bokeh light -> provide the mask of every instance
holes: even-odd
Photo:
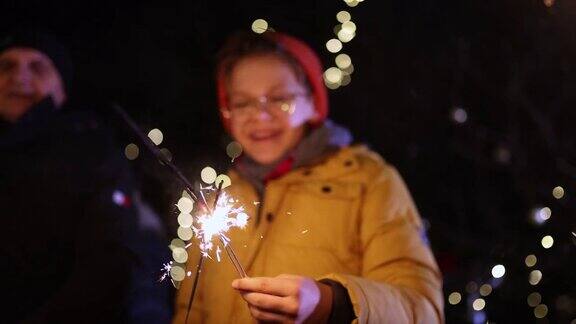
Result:
[[[534,307],[538,306],[541,302],[542,298],[540,294],[537,292],[532,292],[527,298],[527,302],[529,306]]]
[[[180,212],[183,213],[191,213],[192,209],[193,209],[194,203],[190,198],[185,197],[181,197],[178,201],[177,203],[177,207]]]
[[[258,19],[254,20],[251,26],[253,32],[260,34],[263,33],[268,30],[268,23],[266,20],[262,19]]]
[[[208,167],[203,168],[201,172],[201,180],[207,184],[211,184],[215,181],[217,176],[217,172],[211,167],[207,166]]]
[[[476,282],[472,281],[466,285],[466,291],[469,293],[474,293],[478,288],[478,286]]]
[[[339,23],[344,23],[351,20],[351,14],[347,11],[341,11],[337,13],[336,17]]]
[[[324,76],[325,81],[331,83],[337,83],[341,82],[342,76],[342,71],[339,69],[335,67],[330,67],[325,71]]]
[[[539,270],[534,270],[530,272],[529,277],[529,283],[532,285],[536,285],[541,281],[542,277],[543,276],[541,271]]]
[[[188,213],[180,213],[177,219],[178,223],[181,227],[188,228],[192,226],[193,221],[193,217]]]
[[[174,260],[175,261],[179,263],[185,263],[188,259],[188,255],[187,251],[183,248],[174,248],[172,252],[172,256]]]
[[[220,186],[220,183],[223,183],[222,184],[221,188],[223,189],[230,186],[232,183],[231,184],[231,179],[226,175],[225,174],[221,174],[216,177],[215,181],[214,181],[217,188],[221,187]]]
[[[505,268],[503,265],[499,264],[497,265],[496,265],[492,268],[491,273],[494,278],[500,278],[504,276],[505,272]]]
[[[457,292],[453,292],[449,295],[448,300],[448,301],[451,305],[455,305],[460,303],[462,298],[461,299],[461,294]]]
[[[155,145],[159,145],[162,143],[163,139],[163,133],[157,128],[153,128],[155,129],[150,130],[148,134],[148,136]]]
[[[167,161],[172,161],[173,157],[172,153],[166,148],[161,148],[163,149],[160,149],[161,154],[165,157]]]
[[[241,144],[235,141],[232,141],[227,145],[226,150],[227,155],[233,160],[240,156],[242,154],[243,150]]]
[[[327,41],[326,46],[327,50],[332,53],[336,53],[340,51],[342,48],[342,43],[340,40],[336,39],[331,39]]]
[[[545,304],[541,304],[537,306],[536,307],[534,310],[534,314],[536,318],[545,318],[548,312],[548,308]]]
[[[552,236],[548,235],[547,235],[543,237],[541,241],[542,246],[546,249],[548,249],[552,247],[554,243],[554,240]]]
[[[191,228],[182,227],[178,227],[177,232],[178,237],[181,239],[185,241],[189,241],[193,236],[193,232]]]
[[[473,305],[472,305],[474,310],[478,311],[483,310],[486,304],[484,299],[482,298],[478,298],[474,300]]]
[[[175,281],[180,281],[184,280],[185,276],[185,269],[180,266],[173,266],[170,270],[170,274],[171,278]]]
[[[125,148],[124,152],[127,159],[131,160],[135,160],[139,155],[139,149],[137,145],[132,143],[129,143]]]
[[[562,199],[564,197],[565,193],[564,188],[560,186],[556,186],[553,190],[552,193],[554,198],[558,199]]]
[[[460,107],[456,107],[452,112],[452,118],[456,123],[461,124],[465,123],[467,121],[468,117],[467,111]]]
[[[486,296],[490,295],[492,291],[493,290],[491,285],[489,284],[484,284],[480,287],[479,291],[480,295],[485,297]]]
[[[348,68],[351,64],[352,62],[350,56],[346,54],[342,53],[342,54],[337,55],[335,59],[335,63],[338,68],[343,69]]]
[[[525,259],[525,263],[527,267],[532,267],[536,265],[537,261],[537,257],[535,255],[531,254],[532,255],[528,255]]]

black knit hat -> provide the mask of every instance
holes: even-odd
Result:
[[[0,38],[0,53],[10,48],[18,47],[31,48],[39,51],[49,57],[56,68],[59,72],[65,88],[69,92],[73,75],[73,64],[69,53],[67,49],[56,37],[49,33],[38,29],[18,29],[7,35]]]

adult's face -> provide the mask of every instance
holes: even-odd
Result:
[[[305,124],[316,116],[312,99],[306,86],[299,81],[293,68],[281,58],[272,54],[245,57],[237,62],[231,72],[228,79],[228,100],[229,106],[225,114],[230,118],[230,128],[232,136],[242,145],[244,152],[257,162],[261,164],[269,164],[277,161],[286,153],[297,145],[304,135]]]
[[[62,80],[58,71],[53,64],[50,58],[41,52],[30,48],[10,48],[0,53],[0,118],[14,123],[31,108],[40,101],[50,96],[58,108],[64,103],[66,96]]]

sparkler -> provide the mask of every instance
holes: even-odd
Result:
[[[147,149],[151,153],[169,169],[183,185],[186,191],[195,202],[200,204],[205,213],[197,217],[196,220],[198,227],[193,227],[194,235],[200,239],[200,244],[201,254],[196,269],[196,273],[190,298],[186,318],[187,323],[190,309],[194,299],[199,277],[205,257],[210,257],[208,253],[213,247],[212,239],[214,236],[218,237],[226,252],[239,275],[243,278],[247,276],[245,271],[238,259],[230,243],[230,239],[226,236],[226,232],[232,227],[238,227],[242,228],[246,225],[248,217],[243,211],[243,207],[237,208],[233,208],[231,200],[222,190],[223,181],[217,186],[213,209],[209,208],[202,190],[199,195],[195,193],[192,185],[183,174],[161,151],[152,141],[149,137],[145,135],[132,118],[127,114],[123,108],[116,104],[111,107],[130,128],[137,136]],[[172,269],[172,262],[163,265],[164,274],[160,278],[161,280],[166,278]],[[220,250],[217,246],[217,259],[220,260]],[[184,248],[188,248],[192,244],[187,244]]]

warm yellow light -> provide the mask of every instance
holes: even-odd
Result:
[[[175,281],[180,281],[184,280],[185,276],[185,271],[182,267],[178,266],[173,266],[170,270],[170,274],[171,278]]]
[[[215,170],[211,167],[208,166],[201,170],[201,177],[202,181],[208,184],[212,184],[216,180],[217,174]]]
[[[184,241],[188,241],[192,238],[193,234],[192,228],[178,227],[177,231],[178,237]]]
[[[251,27],[253,32],[260,34],[265,32],[268,28],[268,23],[266,20],[262,19],[256,19],[252,24],[252,26]]]
[[[182,227],[187,228],[191,227],[193,222],[193,219],[191,215],[187,213],[180,213],[177,219],[178,220],[178,224]]]
[[[542,300],[541,295],[537,292],[533,292],[528,296],[527,301],[528,305],[532,307],[535,307],[540,304],[541,300]]]
[[[532,255],[528,255],[525,259],[525,263],[527,267],[532,267],[536,265],[537,261],[537,260],[536,256],[531,254]]]
[[[336,39],[331,39],[327,41],[326,46],[326,47],[330,53],[335,53],[339,52],[342,48],[342,44],[340,40]]]
[[[137,145],[132,143],[131,143],[127,145],[124,152],[127,159],[131,160],[135,160],[139,155],[139,149]]]
[[[448,300],[451,305],[455,305],[461,302],[461,294],[457,292],[453,292],[449,295]]]
[[[241,144],[235,141],[233,141],[227,145],[226,150],[228,156],[233,160],[241,155],[243,150]]]
[[[162,143],[163,139],[163,133],[158,129],[156,128],[149,131],[148,136],[155,145],[159,145]]]
[[[534,310],[534,314],[536,318],[545,318],[548,312],[548,308],[545,304],[541,304],[537,306],[536,307]]]
[[[347,21],[343,23],[342,24],[342,31],[344,31],[346,33],[352,34],[356,32],[356,28],[357,28],[355,23],[351,21]]]
[[[336,66],[341,69],[345,69],[349,67],[352,64],[350,56],[346,54],[342,53],[343,54],[338,54],[335,59]]]
[[[542,277],[543,276],[541,271],[537,270],[534,270],[530,272],[529,277],[529,283],[532,285],[536,285],[541,281]]]
[[[192,202],[194,201],[189,198],[185,197],[181,197],[178,201],[177,203],[177,207],[180,212],[183,213],[188,213],[188,214],[192,211],[194,203]]]
[[[351,17],[350,13],[347,11],[339,11],[336,16],[337,20],[341,23],[346,23],[344,22],[350,21]]]
[[[174,260],[175,261],[179,263],[184,263],[186,262],[188,258],[188,254],[186,250],[183,248],[174,248],[172,252],[172,256]]]
[[[349,74],[345,73],[343,73],[341,84],[343,86],[344,86],[348,85],[351,81],[351,76]]]
[[[485,296],[483,297],[490,295],[492,291],[492,286],[488,284],[485,284],[481,286],[479,290],[481,296]]]
[[[172,240],[169,246],[169,247],[172,251],[173,249],[179,247],[184,248],[186,244],[185,243],[185,242],[180,239],[176,238]]]
[[[473,309],[477,311],[484,309],[485,305],[486,305],[485,300],[481,298],[477,298],[473,303]]]
[[[355,33],[349,33],[341,29],[342,30],[338,31],[337,36],[340,41],[344,43],[346,43],[352,40],[356,35]]]
[[[548,249],[552,247],[554,243],[553,237],[549,235],[545,236],[544,236],[541,241],[542,246],[546,249]]]
[[[355,7],[362,1],[356,0],[344,0],[345,3],[350,7]]]
[[[222,189],[223,189],[231,185],[231,180],[227,175],[223,174],[221,174],[214,181],[217,188],[220,188],[220,184]],[[222,186],[221,184],[222,182]]]
[[[342,78],[342,71],[339,69],[335,67],[331,67],[325,71],[324,76],[325,80],[330,83],[340,83]]]
[[[560,186],[558,186],[553,189],[552,193],[554,197],[554,198],[559,199],[563,198],[565,193],[564,188]]]

